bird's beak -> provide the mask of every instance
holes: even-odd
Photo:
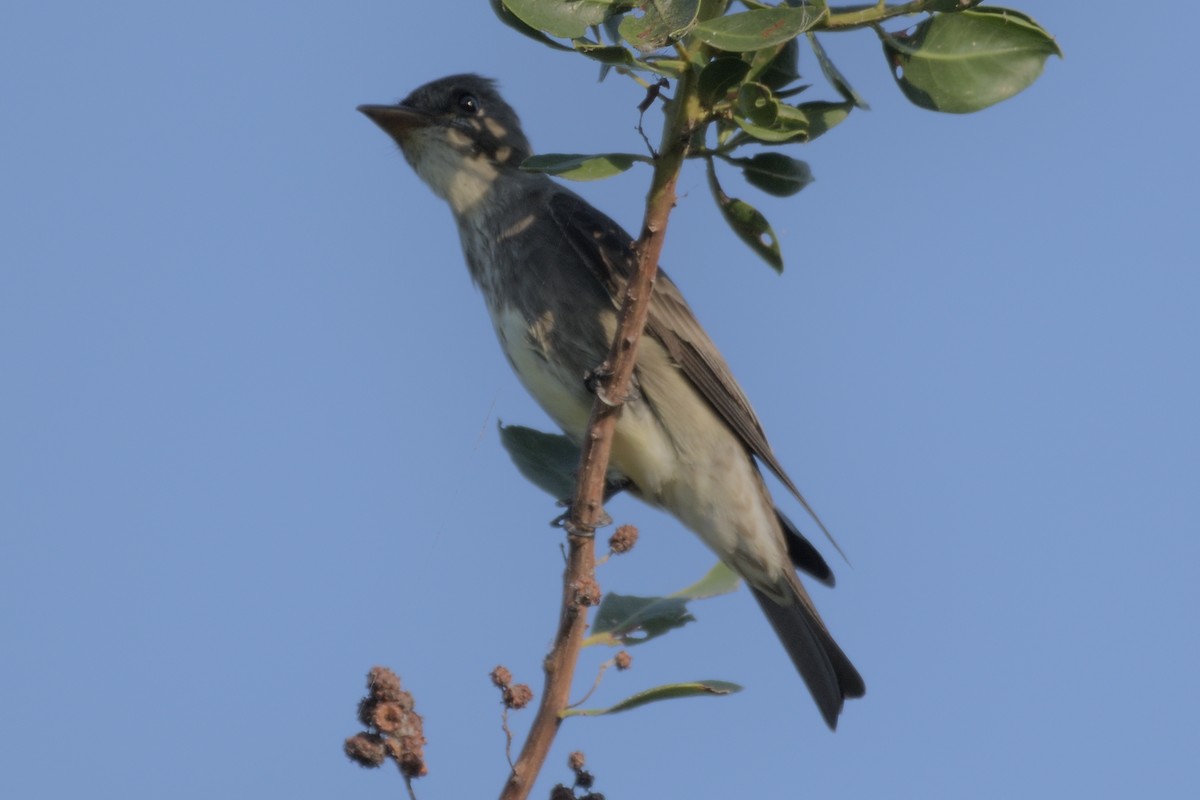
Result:
[[[385,132],[397,139],[401,138],[411,130],[432,124],[433,117],[423,112],[403,105],[368,105],[358,105],[357,110],[365,115]]]

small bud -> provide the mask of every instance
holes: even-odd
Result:
[[[376,768],[383,764],[387,754],[385,744],[379,735],[362,732],[346,739],[344,745],[344,752],[350,759],[365,768]]]
[[[357,717],[360,723],[366,727],[370,727],[374,725],[374,714],[377,703],[375,699],[371,697],[364,697],[359,701],[357,712]]]
[[[503,688],[509,685],[512,680],[511,672],[503,666],[497,666],[490,674],[493,684],[499,688]]]
[[[367,687],[372,697],[385,701],[393,701],[398,699],[401,692],[400,678],[391,670],[385,667],[377,666],[372,668],[368,674]]]
[[[599,585],[594,578],[584,576],[575,586],[575,599],[577,604],[584,607],[591,607],[599,604],[601,598],[601,594]]]
[[[581,769],[585,766],[586,759],[585,754],[581,751],[574,751],[568,755],[568,766],[573,771],[577,771]]]
[[[581,769],[576,771],[576,786],[577,786],[586,790],[591,788],[594,782],[594,777],[590,772]]]
[[[632,656],[626,651],[623,650],[618,652],[614,658],[614,663],[617,669],[622,671],[628,669],[632,663]]]
[[[608,543],[611,551],[615,554],[621,554],[629,552],[637,542],[638,536],[638,529],[632,525],[626,524],[618,527],[610,538]]]
[[[389,753],[396,762],[402,774],[409,778],[422,777],[428,772],[423,756],[424,737],[419,735],[387,739],[387,748]]]
[[[523,708],[533,699],[533,693],[531,688],[525,684],[516,684],[506,688],[504,695],[504,702],[507,707],[518,710]]]
[[[372,723],[379,732],[389,734],[397,734],[405,723],[409,715],[399,703],[381,703],[376,706],[372,719]]]

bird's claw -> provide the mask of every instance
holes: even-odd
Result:
[[[571,512],[570,501],[561,501],[561,505],[567,506],[567,511],[550,521],[550,526],[561,528],[567,531],[569,535],[593,536],[596,528],[607,527],[613,523],[611,516],[605,511],[601,510],[598,520],[590,529],[572,524],[570,520]]]
[[[584,387],[608,407],[614,407],[619,404],[610,397],[607,391],[607,386],[614,374],[606,362],[588,372],[584,377]]]

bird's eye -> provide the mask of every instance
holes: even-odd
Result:
[[[458,105],[460,110],[468,114],[474,115],[480,113],[480,106],[479,102],[475,96],[470,94],[462,94],[458,100]]]

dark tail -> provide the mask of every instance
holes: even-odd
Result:
[[[829,727],[834,731],[845,699],[861,697],[865,694],[865,684],[854,666],[829,634],[798,579],[792,573],[789,583],[793,593],[792,603],[783,606],[751,586],[751,591],[773,627],[811,693]]]

